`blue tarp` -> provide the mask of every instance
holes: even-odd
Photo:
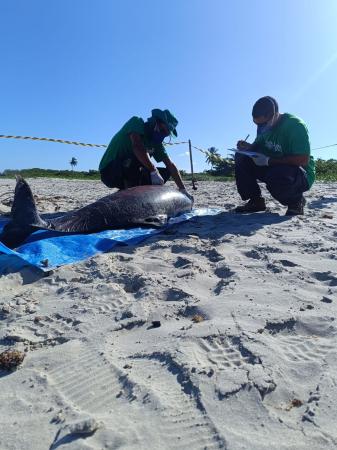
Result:
[[[200,208],[171,219],[167,225],[158,229],[137,227],[137,228],[117,230],[108,230],[91,234],[66,234],[43,230],[40,230],[34,233],[19,247],[14,251],[0,243],[0,274],[5,272],[10,269],[17,269],[25,265],[33,265],[45,271],[48,271],[62,265],[78,262],[102,252],[107,252],[117,245],[125,245],[136,244],[148,237],[160,233],[168,227],[191,219],[197,216],[215,215],[222,211],[218,209]],[[7,221],[4,219],[0,219],[0,233]]]

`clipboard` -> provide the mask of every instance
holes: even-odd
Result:
[[[233,149],[226,149],[233,152],[238,153],[251,157],[257,157],[258,155],[258,153],[249,151],[247,150],[242,150],[231,148]]]

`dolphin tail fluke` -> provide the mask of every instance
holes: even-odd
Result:
[[[17,175],[16,178],[16,185],[13,204],[11,211],[11,221],[7,224],[5,226],[0,236],[0,241],[8,247],[10,248],[14,248],[20,245],[32,232],[38,228],[44,228],[46,225],[40,217],[38,213],[32,192],[28,184],[21,176]]]

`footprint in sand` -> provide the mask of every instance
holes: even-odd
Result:
[[[192,267],[193,263],[192,260],[188,259],[189,258],[184,258],[179,256],[173,264],[175,268],[188,268]]]
[[[186,276],[194,276],[199,273],[206,273],[207,270],[206,270],[205,266],[201,260],[197,258],[187,258],[178,256],[173,265],[176,269],[180,269],[176,272],[179,278],[182,278]]]
[[[243,344],[240,337],[236,336],[210,336],[192,340],[185,341],[181,348],[182,352],[186,355],[185,359],[199,372],[207,374],[230,370],[235,370],[239,368],[246,370],[248,365],[262,364],[260,358],[247,349]]]
[[[170,288],[163,294],[164,296],[164,301],[168,301],[172,302],[177,301],[182,301],[187,299],[190,298],[190,294],[187,293],[181,289],[175,288]]]
[[[257,250],[256,249],[252,249],[252,250],[245,252],[244,251],[244,255],[250,258],[258,260],[266,259],[266,256]]]
[[[36,316],[34,319],[34,326],[32,327],[35,331],[36,336],[45,336],[51,338],[60,336],[66,333],[71,336],[71,331],[76,330],[76,328],[82,321],[68,317],[65,317],[57,313],[50,316]]]
[[[225,443],[213,425],[200,401],[198,388],[194,386],[186,370],[171,358],[170,354],[157,353],[131,358],[132,369],[129,377],[136,382],[143,385],[153,396],[159,400],[161,421],[158,425],[158,431],[166,440],[168,449],[214,449],[225,448]]]
[[[186,340],[180,348],[183,355],[183,360],[194,374],[199,378],[199,386],[212,385],[219,400],[221,401],[241,391],[250,390],[252,387],[258,391],[262,402],[266,395],[275,390],[276,386],[268,370],[265,369],[259,356],[251,352],[244,344],[241,336],[211,336],[197,339]]]
[[[288,267],[295,267],[299,265],[289,260],[283,259],[282,259],[277,261],[281,264],[283,265],[281,266]]]
[[[103,421],[105,429],[116,430],[123,436],[130,436],[130,432],[136,435],[138,427],[144,434],[144,417],[148,417],[149,429],[145,431],[149,437],[154,423],[156,427],[155,436],[167,443],[165,448],[172,449],[190,448],[197,449],[213,449],[224,448],[224,443],[199,403],[198,395],[194,392],[195,388],[186,377],[182,368],[165,355],[161,354],[130,358],[129,363],[124,366],[128,372],[127,374],[106,360],[102,354],[78,342],[63,347],[62,362],[51,369],[48,373],[49,380],[65,401],[74,407],[78,412],[89,414],[97,421]],[[203,436],[195,432],[196,427],[203,429]],[[161,414],[158,418],[158,408]],[[130,402],[134,405],[131,409]],[[137,438],[133,436],[135,443]]]
[[[315,419],[316,411],[319,406],[319,403],[321,398],[319,385],[318,385],[315,390],[316,391],[310,392],[309,398],[307,402],[307,407],[302,417],[302,421],[304,422],[306,421],[315,424]]]
[[[190,255],[191,254],[196,254],[204,257],[208,260],[206,261],[209,262],[215,263],[223,260],[224,256],[219,253],[215,248],[208,249],[203,247],[199,248],[195,246],[189,246],[183,245],[179,244],[181,245],[172,245],[171,250],[172,254],[178,254],[182,253]]]
[[[77,341],[75,341],[62,347],[59,360],[63,362],[55,365],[48,373],[50,381],[66,401],[72,404],[78,409],[84,412],[95,414],[112,412],[122,392],[124,398],[133,399],[132,387],[130,383],[126,383],[124,374],[112,365],[107,362],[101,353],[84,345]]]
[[[89,313],[96,314],[113,314],[118,312],[126,306],[133,300],[130,297],[125,291],[123,287],[114,283],[108,283],[106,284],[100,284],[96,285],[94,291],[91,287],[89,290],[83,290],[80,299],[77,303],[78,307],[84,307]]]
[[[30,350],[32,350],[44,347],[50,347],[62,344],[78,337],[79,328],[77,328],[81,321],[67,317],[64,317],[57,313],[49,316],[35,316],[29,325],[25,324],[23,327],[19,322],[12,328],[8,329],[6,340],[9,341],[21,342],[28,346]]]
[[[226,265],[222,264],[218,264],[214,270],[214,273],[218,278],[225,279],[231,278],[234,274],[235,276],[235,272],[230,269],[231,268]]]
[[[180,244],[175,244],[171,246],[171,252],[174,254],[184,253],[185,254],[193,254],[198,253],[197,249],[195,247],[191,246],[184,245]]]
[[[249,251],[244,252],[245,255],[250,258],[254,259],[263,260],[268,259],[268,255],[277,253],[275,254],[283,253],[283,252],[280,248],[269,246],[256,246],[256,247]]]
[[[328,272],[313,272],[311,275],[319,281],[320,281],[323,283],[325,283],[330,286],[337,286],[337,277],[330,271],[326,271]]]
[[[327,353],[334,349],[334,345],[327,343],[318,343],[314,337],[305,336],[289,336],[287,337],[283,337],[279,345],[282,352],[284,356],[285,360],[296,363],[307,362],[318,362],[322,361]]]
[[[293,363],[301,363],[316,362],[321,363],[326,355],[335,348],[334,340],[335,338],[335,329],[330,326],[331,322],[325,319],[316,318],[310,322],[302,322],[294,319],[290,319],[280,322],[267,323],[265,328],[277,343],[272,344],[282,352],[282,357],[286,360]]]
[[[123,285],[125,292],[134,294],[136,293],[142,288],[146,285],[146,279],[142,274],[128,273],[123,273],[116,277],[115,281]]]
[[[214,270],[214,274],[220,279],[216,285],[214,289],[215,296],[216,295],[220,295],[224,289],[226,289],[230,284],[231,283],[235,283],[235,279],[232,277],[237,273],[233,271],[228,266],[222,263],[219,263]]]
[[[229,338],[221,337],[215,338],[205,338],[201,340],[199,344],[201,349],[205,352],[205,355],[210,363],[214,366],[216,370],[223,370],[230,368],[240,367],[249,364],[257,364],[261,363],[260,359],[243,346],[239,337],[233,337]]]

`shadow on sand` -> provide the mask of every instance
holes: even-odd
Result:
[[[257,231],[266,226],[281,224],[287,221],[291,220],[291,216],[281,216],[277,213],[263,212],[244,215],[235,213],[231,211],[225,211],[213,216],[205,216],[195,217],[186,222],[172,226],[164,230],[161,234],[150,237],[147,241],[137,244],[137,247],[147,245],[148,241],[163,240],[172,241],[173,246],[175,237],[179,237],[191,235],[197,236],[202,239],[209,239],[213,241],[221,240],[227,236],[253,236]],[[120,253],[132,254],[137,248],[129,245],[121,247],[119,246],[112,249]]]
[[[202,238],[215,240],[220,239],[227,235],[233,235],[252,236],[260,229],[266,226],[276,225],[292,219],[288,216],[281,216],[275,213],[268,212],[243,215],[236,214],[230,211],[225,211],[213,216],[199,216],[182,223],[164,229],[163,233],[150,237],[152,241],[157,239],[174,241],[174,235],[196,235]],[[23,284],[30,284],[44,277],[48,276],[52,272],[46,272],[36,267],[24,262],[22,259],[14,255],[8,255],[0,254],[0,277],[12,273],[20,273],[21,275]],[[127,246],[123,245],[113,248],[120,252],[125,252],[131,255],[135,250],[135,246],[131,244]],[[40,239],[37,232],[31,240]],[[147,245],[145,243],[138,243],[137,246]],[[54,233],[59,235],[61,233]]]
[[[337,198],[335,197],[325,197],[318,200],[311,201],[308,205],[308,208],[311,209],[321,209],[326,207],[329,206],[330,203],[337,203]]]

